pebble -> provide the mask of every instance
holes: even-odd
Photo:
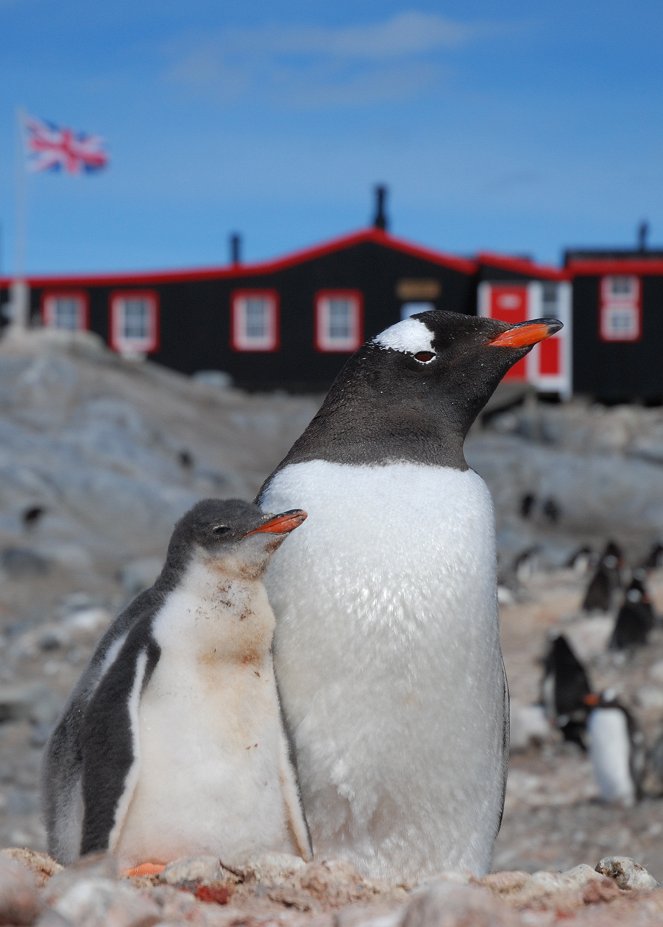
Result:
[[[157,903],[128,884],[103,877],[88,877],[74,883],[50,905],[55,912],[74,924],[79,924],[85,927],[151,927],[161,921],[161,912]]]
[[[626,890],[651,890],[658,887],[659,883],[643,866],[629,857],[616,856],[602,858],[596,866],[597,872],[615,880],[619,888]]]
[[[427,885],[425,889],[416,893],[406,908],[401,918],[399,927],[520,927],[522,920],[517,912],[492,895],[487,889],[475,886],[464,886],[442,881]]]
[[[28,868],[17,861],[5,856],[0,856],[0,925],[32,925],[37,917],[41,906],[38,893],[37,879]]]

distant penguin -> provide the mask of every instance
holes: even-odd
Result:
[[[553,497],[549,497],[544,502],[542,506],[542,514],[545,520],[552,524],[557,524],[561,517],[561,506]]]
[[[513,571],[518,581],[523,582],[530,580],[541,567],[542,549],[540,545],[532,545],[519,553],[514,559],[513,564]]]
[[[536,502],[536,497],[534,493],[528,492],[521,497],[520,502],[520,514],[523,519],[528,519],[532,515]]]
[[[123,867],[166,862],[184,855],[214,854],[231,863],[257,851],[282,851],[309,856],[309,842],[283,728],[271,657],[274,618],[261,578],[270,556],[307,516],[300,509],[266,516],[254,504],[238,501],[202,500],[175,525],[164,567],[154,586],[139,595],[107,631],[75,690],[47,746],[42,783],[49,852],[64,864],[92,851],[110,850]]]
[[[651,632],[655,626],[656,618],[652,604],[643,580],[637,577],[632,580],[625,593],[622,604],[617,615],[613,631],[609,643],[609,650],[630,650],[647,644]]]
[[[484,873],[489,867],[502,812],[508,748],[508,699],[498,630],[493,507],[485,482],[466,463],[462,447],[469,428],[506,371],[538,342],[561,328],[557,320],[540,320],[516,325],[444,311],[428,311],[397,323],[366,343],[345,365],[316,416],[261,489],[260,504],[268,509],[299,503],[310,513],[306,525],[274,556],[265,580],[276,613],[275,666],[287,724],[293,738],[304,806],[316,855],[349,859],[365,875],[378,878],[418,880],[453,867]]]
[[[659,540],[653,544],[642,562],[642,567],[647,570],[652,570],[657,569],[663,566],[663,545]]]
[[[565,568],[573,570],[579,576],[586,574],[592,568],[596,565],[596,556],[589,545],[582,545],[571,553],[565,563]]]
[[[623,564],[623,555],[620,549],[614,542],[610,541],[606,546],[587,588],[582,604],[582,611],[608,611],[614,606],[616,596],[621,587],[621,571]]]
[[[601,798],[604,802],[628,808],[633,806],[642,796],[642,782],[644,777],[646,760],[646,748],[644,736],[631,713],[619,700],[614,690],[604,690],[603,692],[590,694],[584,699],[589,711],[587,723],[589,754]]]
[[[556,634],[550,638],[547,651],[544,657],[543,676],[541,686],[541,699],[549,722],[559,729],[566,741],[575,743],[586,750],[586,729],[587,707],[584,700],[592,691],[587,671],[573,650],[564,634]]]

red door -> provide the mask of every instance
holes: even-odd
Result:
[[[486,315],[491,318],[506,322],[512,325],[528,320],[528,289],[527,284],[518,285],[510,284],[490,284],[489,295]],[[526,361],[524,357],[509,370],[503,379],[507,380],[526,381]]]

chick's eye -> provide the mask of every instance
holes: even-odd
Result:
[[[215,525],[211,527],[214,534],[220,535],[225,534],[230,531],[230,527],[226,525],[222,524]]]
[[[435,353],[427,351],[420,351],[413,355],[415,359],[419,362],[423,364],[428,364],[436,357]]]

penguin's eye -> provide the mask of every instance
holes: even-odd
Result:
[[[428,364],[434,360],[437,354],[427,351],[421,351],[414,354],[414,359],[423,364]]]
[[[221,535],[228,533],[230,530],[230,526],[222,524],[213,525],[211,530],[214,534]]]

